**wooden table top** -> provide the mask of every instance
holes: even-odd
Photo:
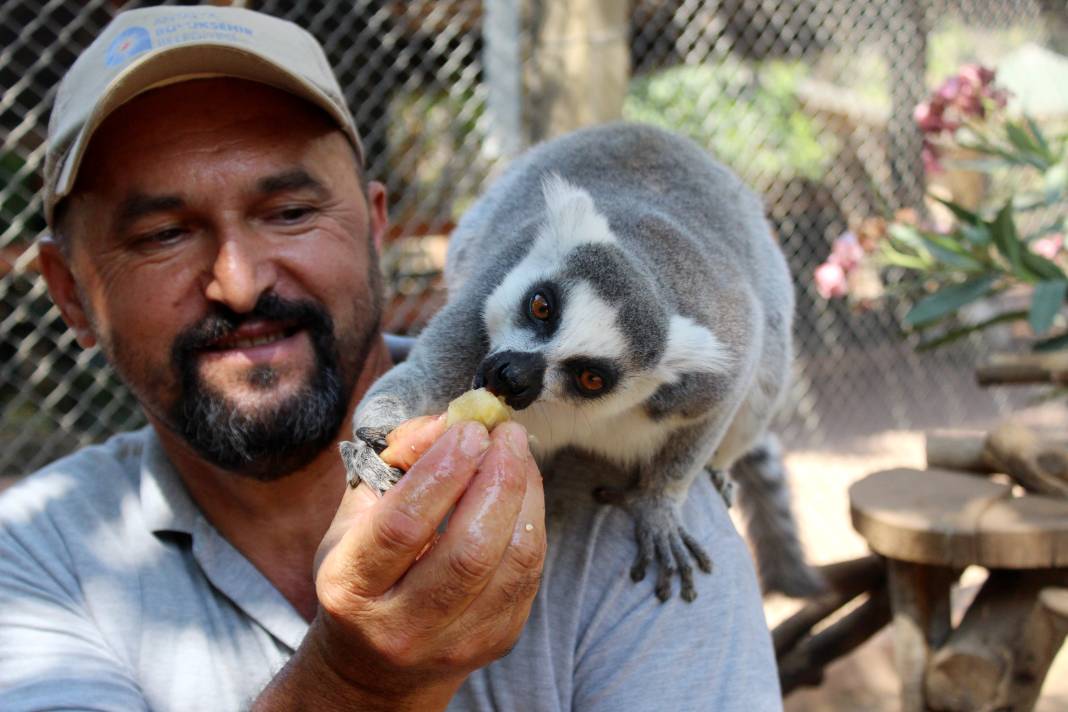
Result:
[[[853,525],[876,553],[898,560],[959,568],[974,564],[994,568],[1027,569],[1068,566],[1068,500],[1040,495],[1013,497],[1011,487],[982,476],[937,469],[923,470],[902,468],[877,472],[852,485],[849,490]]]

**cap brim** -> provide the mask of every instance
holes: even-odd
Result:
[[[57,180],[50,209],[71,191],[86,149],[93,134],[110,114],[125,103],[148,90],[174,83],[208,77],[230,77],[263,83],[306,99],[324,110],[334,119],[353,145],[361,165],[364,159],[361,142],[346,108],[337,104],[329,95],[312,83],[302,79],[284,67],[256,53],[230,45],[199,43],[194,45],[178,45],[155,52],[133,62],[108,85],[89,118],[82,127],[63,159]]]

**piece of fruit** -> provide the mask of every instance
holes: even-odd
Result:
[[[466,392],[449,403],[447,411],[446,425],[450,427],[457,422],[468,420],[473,420],[483,423],[488,430],[492,430],[496,425],[511,419],[511,410],[504,402],[504,398],[494,395],[484,388],[480,388]]]

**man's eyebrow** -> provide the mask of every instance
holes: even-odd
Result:
[[[323,196],[327,195],[329,192],[325,186],[313,177],[305,169],[295,169],[260,179],[257,184],[257,190],[261,193],[267,195],[281,192],[303,190],[308,189]]]
[[[181,197],[170,195],[153,196],[142,194],[135,194],[128,197],[119,204],[116,213],[116,221],[120,229],[128,226],[139,218],[153,213],[181,209],[185,204]]]

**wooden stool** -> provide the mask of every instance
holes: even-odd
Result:
[[[929,703],[940,709],[970,709],[995,699],[1006,709],[1023,710],[1032,708],[1053,657],[1064,638],[1064,627],[1049,625],[1051,611],[1068,608],[1064,598],[1046,587],[1068,583],[1068,500],[1036,495],[1012,497],[1012,487],[974,475],[942,470],[897,469],[874,473],[850,487],[851,512],[854,526],[874,551],[886,558],[894,629],[896,663],[902,680],[902,708],[907,711],[930,709]],[[950,625],[950,587],[969,564],[991,568],[991,575],[956,631]]]

